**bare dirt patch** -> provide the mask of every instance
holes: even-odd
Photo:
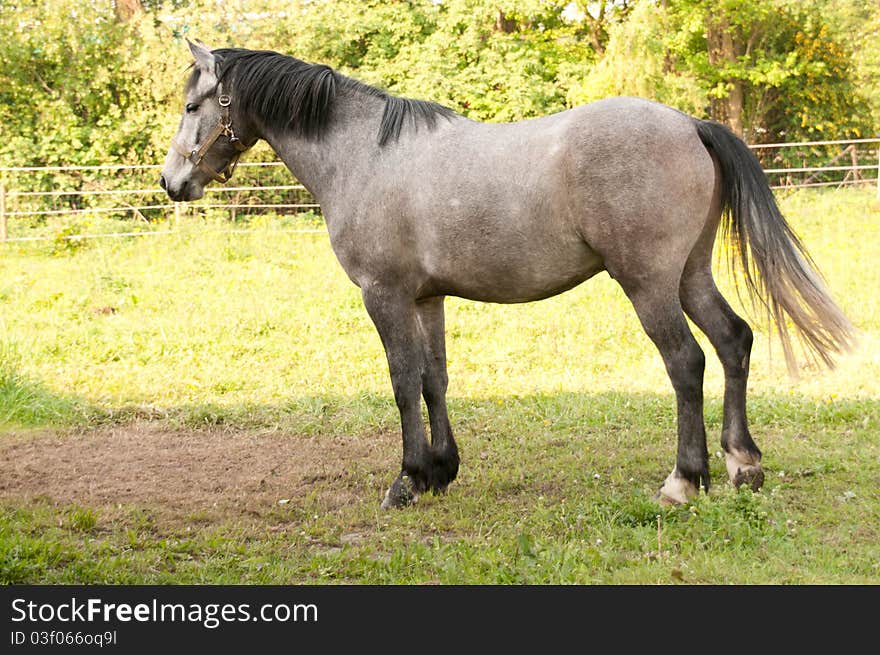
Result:
[[[397,459],[397,439],[392,434],[376,434],[368,437],[343,435],[312,437],[280,433],[258,434],[217,430],[187,431],[147,424],[107,428],[73,434],[47,433],[11,436],[0,441],[0,498],[20,501],[47,500],[58,505],[73,504],[104,508],[143,507],[160,513],[164,518],[264,516],[284,507],[286,514],[298,508],[319,508],[328,512],[348,505],[379,502],[383,485],[392,478]]]

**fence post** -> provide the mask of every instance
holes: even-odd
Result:
[[[878,156],[878,160],[877,181],[877,198],[880,199],[880,142],[878,142],[878,150],[877,148]]]
[[[850,146],[851,160],[853,168],[852,173],[854,182],[858,182],[860,178],[858,166],[858,156],[855,144]]]
[[[0,242],[5,242],[7,239],[7,228],[6,205],[6,189],[5,184],[0,184]]]
[[[174,224],[172,229],[176,231],[179,227],[180,213],[181,211],[179,202],[174,202]]]

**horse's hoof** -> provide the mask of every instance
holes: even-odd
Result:
[[[445,494],[448,486],[456,478],[459,468],[459,457],[457,449],[454,445],[450,448],[448,447],[444,450],[434,453],[428,482],[428,486],[434,494]]]
[[[683,478],[678,476],[677,471],[673,470],[664,482],[659,491],[655,494],[654,498],[659,504],[665,506],[683,504],[688,502],[698,494],[698,489],[694,484]]]
[[[752,491],[758,491],[762,487],[764,480],[764,475],[760,460],[756,457],[740,451],[726,454],[726,466],[731,483],[737,488],[745,484],[751,487]]]
[[[731,481],[736,488],[746,484],[754,491],[759,491],[763,485],[764,479],[764,473],[761,465],[749,466],[739,468]]]
[[[418,494],[415,490],[413,482],[411,477],[402,473],[394,482],[388,490],[380,506],[383,510],[404,508],[417,502],[418,498]]]

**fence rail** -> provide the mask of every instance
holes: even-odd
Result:
[[[242,162],[237,169],[254,171],[243,175],[245,183],[235,186],[207,187],[205,201],[189,204],[186,209],[179,203],[170,203],[161,188],[149,186],[147,179],[135,180],[128,179],[161,169],[159,164],[72,166],[0,166],[0,242],[117,237],[169,234],[173,232],[184,212],[228,212],[233,221],[245,215],[288,214],[321,209],[303,185],[284,183],[283,179],[260,179],[274,174],[288,176],[281,161]],[[880,138],[758,144],[749,146],[761,162],[772,188],[777,190],[875,184],[880,199]],[[173,229],[125,230],[99,234],[66,234],[62,228],[55,236],[9,235],[10,219],[28,222],[46,222],[63,216],[101,215],[134,217],[156,228],[155,222],[167,219]],[[123,180],[108,173],[126,173]],[[95,199],[110,201],[91,206]],[[310,232],[315,230],[292,230]]]
[[[773,189],[791,189],[826,186],[850,186],[856,184],[875,184],[880,198],[880,137],[860,139],[758,144],[750,146],[762,162]],[[778,161],[786,165],[775,166]],[[800,165],[793,163],[800,159]]]

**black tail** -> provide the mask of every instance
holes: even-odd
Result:
[[[735,259],[737,253],[744,272],[749,293],[753,300],[760,300],[775,323],[783,347],[789,371],[796,372],[796,364],[786,318],[790,318],[808,353],[819,357],[829,368],[834,366],[832,355],[849,349],[853,340],[853,326],[832,299],[806,250],[779,210],[760,163],[745,143],[723,125],[708,121],[697,121],[697,133],[718,162],[723,176],[722,203],[724,236],[732,243],[731,257]]]

